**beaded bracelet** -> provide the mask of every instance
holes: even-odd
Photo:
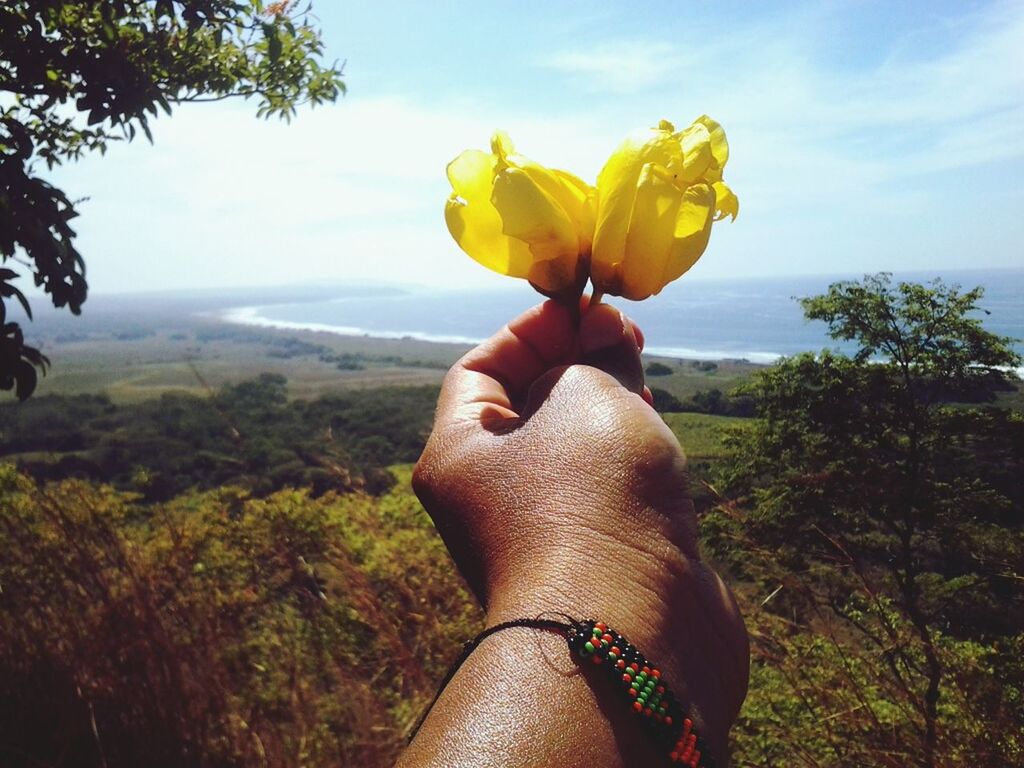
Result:
[[[565,615],[567,622],[538,618],[534,619],[524,618],[501,623],[486,629],[464,645],[463,650],[446,675],[433,699],[414,726],[409,737],[411,741],[445,688],[464,661],[485,638],[499,631],[516,627],[524,627],[551,631],[563,635],[575,657],[589,660],[596,667],[604,671],[619,687],[637,718],[643,722],[656,746],[666,749],[669,761],[693,768],[714,768],[715,764],[709,753],[705,739],[695,732],[692,720],[686,716],[682,706],[661,676],[660,670],[620,634],[603,623],[592,620],[577,620]]]

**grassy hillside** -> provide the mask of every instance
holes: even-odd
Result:
[[[79,481],[69,481],[42,489],[0,464],[0,639],[0,765],[298,766],[390,766],[404,742],[404,736],[462,642],[477,630],[481,619],[427,517],[409,491],[409,466],[394,467],[396,488],[376,498],[358,493],[311,498],[306,492],[286,490],[258,500],[232,487],[181,496],[161,505],[141,506],[137,497]]]

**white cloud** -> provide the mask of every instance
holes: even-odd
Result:
[[[55,181],[73,196],[89,196],[80,208],[78,247],[87,257],[91,285],[102,291],[292,282],[316,279],[376,278],[435,284],[493,284],[496,277],[461,254],[445,229],[442,209],[450,190],[443,173],[447,163],[466,147],[487,147],[493,129],[506,128],[525,154],[593,176],[612,143],[597,125],[582,125],[573,120],[484,112],[459,103],[424,107],[400,98],[348,99],[333,107],[302,113],[290,125],[256,120],[247,104],[216,104],[185,107],[155,125],[155,146],[142,142],[116,146],[104,157],[92,156],[57,171]]]
[[[928,172],[1024,156],[1024,4],[994,5],[984,13],[958,20],[947,47],[934,46],[929,57],[889,56],[876,66],[836,67],[822,61],[820,38],[833,34],[841,19],[797,9],[789,22],[783,16],[711,37],[697,30],[691,38],[676,43],[609,40],[549,56],[539,63],[571,76],[573,82],[588,91],[614,90],[632,95],[625,108],[634,112],[645,103],[686,105],[686,115],[708,111],[723,121],[734,137],[747,131],[761,138],[756,146],[790,158],[809,148],[875,166],[879,174]]]
[[[624,93],[653,86],[661,83],[680,67],[681,49],[664,42],[620,41],[611,41],[594,47],[590,46],[585,50],[566,51],[547,57],[540,62],[543,66],[577,79],[586,89],[599,92]]]

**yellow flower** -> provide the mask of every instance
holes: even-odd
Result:
[[[728,159],[728,147],[723,127],[704,115],[679,133],[667,120],[643,136],[626,140],[612,155],[597,178],[599,203],[591,257],[591,277],[595,290],[639,301],[659,291],[690,268],[702,255],[707,245],[713,221],[738,214],[738,199],[722,180],[722,171]]]
[[[542,293],[554,295],[571,291],[585,281],[586,256],[590,253],[595,214],[595,190],[570,173],[544,167],[516,153],[508,136],[498,131],[492,138],[490,154],[477,150],[465,151],[448,165],[447,174],[453,190],[446,204],[445,217],[450,233],[461,248],[476,261],[499,273],[527,279]]]

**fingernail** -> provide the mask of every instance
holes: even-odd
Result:
[[[615,346],[623,341],[625,330],[624,318],[619,311],[610,306],[600,305],[584,313],[581,324],[581,337],[580,341],[582,352],[587,353]]]

